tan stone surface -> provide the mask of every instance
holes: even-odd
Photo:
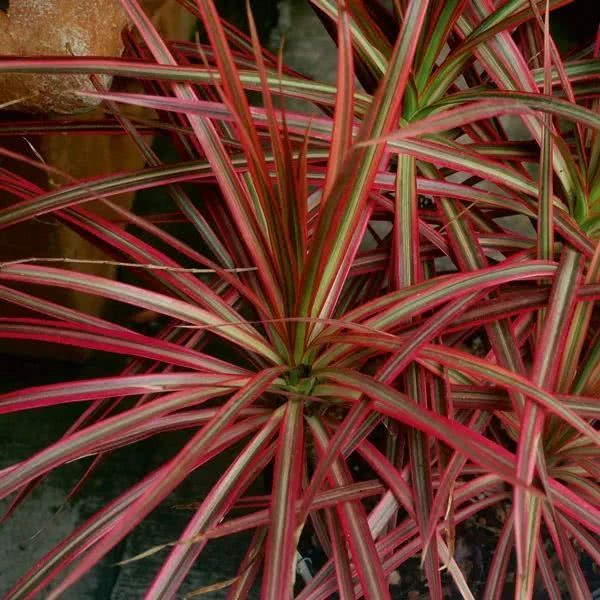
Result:
[[[117,0],[88,1],[74,0],[11,0],[8,16],[0,11],[0,54],[30,55],[67,54],[65,43],[67,32],[75,32],[86,42],[79,45],[68,42],[75,54],[118,55],[121,51],[121,31],[127,22]],[[134,171],[143,168],[144,161],[134,143],[126,135],[63,135],[59,134],[25,140],[9,138],[2,145],[36,160],[38,152],[46,163],[67,173],[76,180],[118,172]],[[64,257],[82,259],[103,260],[110,259],[92,243],[50,216],[29,221],[2,231],[0,237],[0,261],[29,257]],[[9,76],[0,76],[0,103],[23,96],[34,96],[18,107],[38,112],[88,111],[73,117],[85,119],[102,118],[104,109],[83,106],[71,91],[91,86],[88,76],[60,76],[20,75],[10,83]],[[194,23],[193,17],[181,8],[175,0],[147,0],[144,5],[161,34],[167,39],[187,39]],[[41,288],[35,292],[51,300],[94,315],[100,315],[105,303],[103,299],[67,290]],[[16,162],[2,159],[2,166],[48,189],[52,189],[43,172]],[[109,278],[114,277],[116,269],[111,265],[71,265],[76,270]],[[86,208],[107,218],[114,218],[109,209],[99,200],[87,203]],[[134,199],[134,194],[124,194],[110,199],[129,209]],[[123,108],[126,113],[151,119],[153,113],[134,107]],[[34,355],[46,354],[41,345],[28,344],[24,352]],[[0,313],[7,314],[18,312],[18,307],[0,305]],[[4,193],[0,201],[0,209],[16,201]],[[35,26],[28,31],[27,22]]]
[[[0,12],[0,55],[31,56],[119,56],[122,51],[121,31],[127,22],[127,18],[118,0],[89,1],[73,0],[11,0],[7,14]],[[2,74],[0,78],[0,104],[20,99],[19,110],[46,112],[70,113],[88,109],[94,101],[76,96],[72,90],[92,89],[89,78],[83,75]]]

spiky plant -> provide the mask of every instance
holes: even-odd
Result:
[[[2,59],[0,71],[116,74],[143,82],[143,93],[97,91],[111,116],[93,127],[130,136],[148,161],[145,170],[68,183],[53,191],[39,189],[4,170],[0,186],[23,189],[21,201],[0,211],[1,227],[51,214],[103,248],[116,261],[137,266],[138,279],[131,285],[31,261],[1,265],[1,299],[31,307],[37,317],[0,321],[0,336],[82,346],[135,358],[123,372],[112,377],[27,388],[0,397],[3,414],[78,402],[83,412],[71,429],[53,444],[0,473],[0,496],[16,494],[12,509],[53,470],[87,455],[97,456],[175,428],[189,430],[188,440],[176,455],[101,510],[28,571],[4,597],[31,598],[59,579],[47,598],[56,598],[102,559],[197,469],[210,468],[211,459],[241,440],[243,445],[174,543],[147,551],[169,551],[145,597],[173,598],[211,539],[246,530],[255,531],[237,576],[229,582],[228,598],[245,598],[260,574],[263,598],[390,598],[389,575],[412,557],[420,558],[431,598],[443,597],[443,566],[464,598],[475,597],[454,555],[457,526],[495,507],[508,507],[481,597],[498,599],[511,585],[517,598],[532,598],[535,580],[556,599],[565,585],[572,598],[591,597],[579,558],[600,559],[600,502],[597,424],[600,386],[600,252],[597,240],[600,192],[597,39],[563,57],[549,34],[550,14],[564,1],[396,0],[391,14],[376,0],[311,0],[339,47],[336,86],[312,81],[280,65],[278,59],[260,48],[249,11],[249,39],[220,20],[211,0],[181,1],[204,22],[206,44],[163,42],[135,0],[121,0],[139,36],[130,35],[126,59]],[[155,337],[36,298],[18,288],[21,283],[69,288],[160,314],[165,326]],[[154,187],[165,187],[177,208],[177,214],[140,217],[111,203],[111,195]],[[157,110],[154,133],[171,141],[180,160],[162,165],[135,124],[119,108],[125,103]],[[295,581],[298,542],[307,530],[315,535],[326,557],[308,582]],[[272,475],[266,505],[241,517],[230,513],[244,502],[245,489],[270,468]],[[145,239],[86,210],[85,202],[104,201]],[[194,229],[198,243],[185,243],[160,226],[171,219]],[[319,111],[286,111],[286,98],[298,98]],[[529,223],[531,235],[513,230],[509,217]],[[517,577],[508,585],[507,568],[514,551]],[[506,115],[513,115],[527,135],[507,127]],[[364,466],[359,480],[350,466],[358,458]],[[556,564],[563,568],[565,581],[558,582]],[[468,342],[480,339],[478,353]]]

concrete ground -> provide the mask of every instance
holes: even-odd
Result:
[[[86,459],[67,465],[48,478],[0,528],[0,597],[29,568],[50,549],[91,515],[150,470],[167,460],[185,441],[186,434],[175,432],[115,452],[87,483],[72,503],[64,505],[66,496],[90,462]],[[174,506],[201,501],[215,480],[225,471],[229,458],[226,454],[214,460],[208,467],[197,472],[181,487],[96,568],[71,590],[62,596],[65,600],[127,600],[141,597],[167,554],[166,550],[143,560],[119,567],[114,563],[140,553],[152,546],[176,540],[191,516],[189,511],[174,508]],[[0,470],[29,456],[34,452],[59,438],[82,408],[71,406],[2,416],[0,420]],[[196,589],[233,577],[249,540],[246,535],[211,542],[181,590],[183,595]],[[3,371],[0,380],[1,389],[10,390],[25,380],[31,384],[69,377],[92,376],[105,369],[99,360],[83,367],[49,361],[13,359],[2,356]],[[211,593],[208,598],[225,598],[226,590]],[[7,502],[2,502],[0,510],[7,507]]]

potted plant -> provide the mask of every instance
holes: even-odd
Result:
[[[600,523],[596,427],[600,381],[598,202],[600,194],[597,42],[561,56],[549,32],[550,11],[563,2],[509,1],[496,8],[488,1],[396,2],[391,13],[378,2],[311,0],[339,45],[336,86],[305,79],[260,47],[249,10],[249,38],[222,22],[211,0],[182,3],[202,21],[207,38],[202,44],[163,41],[136,0],[121,0],[138,36],[128,35],[129,58],[2,59],[0,71],[112,74],[142,81],[144,92],[82,91],[100,100],[147,160],[143,170],[69,182],[52,192],[28,185],[5,171],[2,186],[23,186],[23,200],[0,211],[1,228],[50,214],[91,240],[133,275],[132,283],[118,282],[30,259],[1,265],[1,299],[29,306],[36,316],[1,320],[0,336],[92,348],[133,358],[121,374],[23,389],[0,396],[2,414],[80,402],[82,415],[60,440],[0,473],[0,496],[15,494],[12,509],[53,470],[72,460],[95,457],[176,428],[190,432],[177,454],[104,507],[21,577],[5,598],[30,598],[58,580],[46,597],[55,598],[97,564],[188,477],[237,442],[243,442],[210,493],[199,501],[178,540],[149,547],[136,561],[161,551],[167,556],[144,597],[173,598],[211,539],[245,530],[254,533],[236,577],[198,593],[225,588],[229,598],[246,598],[258,577],[263,598],[389,598],[396,571],[414,556],[421,561],[430,598],[442,598],[449,584],[464,597],[500,598],[507,589],[526,599],[542,588],[551,596],[591,597],[581,557],[598,560]],[[22,283],[70,289],[119,302],[157,316],[162,327],[155,335],[43,300],[19,290]],[[461,525],[495,509],[502,513],[484,586],[475,589],[459,556]],[[173,212],[142,217],[111,203],[112,195],[160,186],[170,194]],[[172,141],[178,160],[163,164],[122,109],[126,104],[158,111],[153,130]],[[323,560],[306,573],[297,549],[307,535],[322,549]],[[127,230],[85,209],[92,200],[107,204],[135,229]],[[267,472],[267,495],[249,503],[244,491]],[[166,225],[175,220],[196,233],[191,243],[171,234]],[[319,110],[286,110],[287,98],[299,98]],[[526,135],[506,127],[508,116],[517,117]],[[531,234],[512,228],[515,218],[531,226]]]

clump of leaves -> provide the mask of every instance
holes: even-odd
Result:
[[[87,572],[191,474],[241,439],[244,445],[208,495],[200,501],[179,540],[158,548],[169,552],[145,597],[172,598],[212,538],[252,529],[254,534],[237,577],[227,582],[229,598],[245,598],[260,573],[263,598],[304,598],[390,598],[389,578],[407,559],[420,558],[431,598],[443,597],[443,566],[464,598],[475,597],[454,555],[457,525],[494,507],[505,511],[483,597],[501,598],[513,552],[516,560],[515,596],[532,598],[536,580],[555,599],[562,593],[553,560],[559,560],[572,598],[591,597],[579,557],[600,558],[597,418],[600,387],[600,251],[597,240],[600,192],[597,40],[561,56],[549,32],[550,12],[565,1],[398,0],[389,14],[380,2],[311,0],[338,45],[337,85],[312,81],[288,69],[259,45],[251,17],[249,38],[221,21],[211,1],[183,2],[205,24],[206,44],[163,42],[135,0],[121,0],[139,36],[128,35],[129,56],[123,59],[2,59],[2,71],[111,73],[140,80],[141,93],[99,91],[109,114],[94,129],[131,136],[148,161],[143,172],[114,174],[45,191],[3,170],[0,186],[21,189],[22,201],[0,211],[1,227],[51,214],[98,244],[115,260],[138,266],[134,283],[126,284],[30,261],[2,265],[1,299],[29,306],[38,316],[0,321],[0,336],[82,346],[135,358],[120,375],[25,389],[0,397],[3,414],[75,402],[83,404],[83,414],[61,440],[0,473],[0,495],[16,494],[12,509],[52,470],[85,456],[102,457],[113,450],[172,429],[189,429],[189,439],[176,455],[101,510],[28,571],[5,597],[30,598],[58,578],[53,599]],[[66,287],[160,314],[165,327],[152,337],[20,292],[20,283]],[[173,199],[174,213],[140,217],[112,204],[111,195],[162,186]],[[123,103],[155,109],[154,134],[170,139],[180,159],[163,165],[141,135],[141,125],[120,112]],[[311,579],[295,581],[298,542],[309,527],[326,557]],[[248,485],[272,469],[268,502],[258,510],[236,517]],[[104,201],[138,232],[127,231],[85,209],[86,201]],[[187,243],[167,231],[170,220],[194,231],[198,243]],[[286,98],[300,98],[320,111],[286,111]],[[358,459],[365,465],[360,480],[349,466]],[[523,127],[517,134],[507,123],[508,115]],[[75,126],[66,121],[61,128],[68,135]]]

